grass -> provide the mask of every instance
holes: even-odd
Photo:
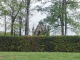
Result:
[[[0,60],[80,60],[80,53],[76,53],[66,52],[0,52]]]

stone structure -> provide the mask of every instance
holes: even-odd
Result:
[[[38,24],[36,30],[34,30],[34,26],[32,30],[32,35],[39,35],[46,30],[45,26],[41,24]]]

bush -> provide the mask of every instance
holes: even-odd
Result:
[[[10,36],[0,36],[0,51],[20,51],[35,52],[45,51],[48,52],[54,52],[52,51],[56,52],[54,51],[63,52],[80,52],[80,36],[20,36],[22,37],[18,36],[14,36],[16,37]]]

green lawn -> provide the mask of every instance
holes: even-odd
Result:
[[[80,60],[80,53],[76,53],[64,52],[0,52],[0,60]]]

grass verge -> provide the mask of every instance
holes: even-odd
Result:
[[[80,60],[80,53],[76,53],[68,52],[0,52],[0,60]]]

